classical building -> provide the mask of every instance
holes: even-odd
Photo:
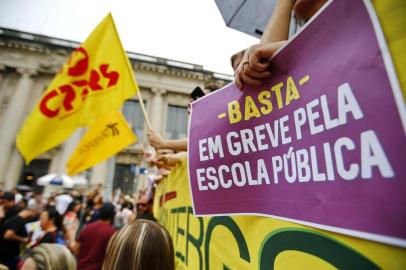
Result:
[[[61,145],[39,156],[28,165],[25,165],[21,156],[15,146],[15,138],[25,119],[37,103],[56,73],[74,49],[78,47],[80,43],[8,29],[0,28],[0,183],[0,189],[10,189],[19,184],[32,183],[35,187],[35,179],[49,173],[57,173],[62,174],[66,172],[65,164],[84,133],[84,130],[78,130],[66,141]],[[231,80],[230,76],[204,70],[203,66],[134,53],[127,53],[135,73],[152,127],[158,131],[167,138],[173,139],[187,136],[187,107],[190,99],[189,94],[197,86],[204,88],[206,84],[215,82],[220,88]],[[90,186],[101,184],[119,187],[129,194],[137,189],[138,177],[136,168],[145,166],[142,159],[144,151],[148,146],[146,138],[147,129],[137,97],[135,96],[130,100],[126,101],[122,109],[127,120],[139,138],[138,142],[121,152],[112,159],[97,165],[83,174],[89,179]]]

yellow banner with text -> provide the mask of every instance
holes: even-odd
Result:
[[[155,195],[154,212],[160,223],[164,225],[170,233],[174,242],[176,259],[176,269],[188,269],[193,270],[206,269],[236,269],[240,270],[291,269],[327,269],[406,269],[406,249],[386,245],[374,242],[333,233],[273,218],[253,216],[232,216],[198,217],[193,215],[187,172],[187,164],[185,160],[180,166],[173,170],[165,180],[158,185]]]

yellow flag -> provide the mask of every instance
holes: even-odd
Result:
[[[69,175],[74,175],[91,167],[100,162],[104,161],[129,145],[136,141],[136,136],[129,127],[124,117],[120,112],[115,111],[113,112],[101,117],[95,121],[82,139],[69,160],[66,165],[67,169]]]
[[[405,49],[406,45],[406,30],[404,26],[406,25],[406,2],[403,0],[397,0],[383,1],[375,0],[373,3],[382,28],[385,36],[388,47],[390,51],[397,75],[403,94],[404,99],[406,102],[406,53]]]
[[[87,39],[79,48],[75,50],[56,76],[40,100],[26,120],[17,137],[17,147],[25,159],[27,163],[40,154],[59,144],[71,135],[76,128],[87,125],[93,121],[99,116],[111,111],[119,109],[124,101],[134,95],[138,89],[129,61],[122,46],[111,15],[109,13],[93,31]]]

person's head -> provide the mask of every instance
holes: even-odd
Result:
[[[133,203],[132,203],[129,201],[125,201],[122,205],[122,209],[126,209],[126,208],[130,210],[133,210],[134,208]]]
[[[141,214],[150,213],[152,209],[152,199],[148,198],[148,196],[146,195],[142,195],[137,201],[136,207],[137,209],[137,213]]]
[[[46,206],[49,207],[54,207],[56,203],[55,200],[55,195],[51,194],[52,195],[48,198]]]
[[[198,86],[193,89],[193,90],[190,94],[190,100],[193,101],[197,100],[202,97],[206,94],[199,86]]]
[[[99,216],[100,220],[105,221],[107,221],[112,222],[115,216],[115,207],[112,203],[106,202],[108,203],[104,203],[100,209],[99,214]]]
[[[5,210],[7,210],[15,206],[15,197],[14,193],[6,191],[6,192],[3,193],[1,200],[1,202]]]
[[[243,51],[240,51],[232,55],[230,61],[231,61],[231,65],[234,71],[234,73],[237,69],[237,68],[241,62],[243,58],[245,51],[246,50],[241,50]]]
[[[296,0],[295,4],[293,8],[294,11],[297,17],[306,21],[310,19],[327,1],[328,0]]]
[[[106,252],[106,256],[103,265],[103,270],[114,270],[125,269],[140,270],[144,269],[153,270],[174,270],[174,250],[172,240],[167,230],[157,223],[146,220],[136,220],[136,221],[124,227],[119,231],[114,234],[110,241]]]
[[[18,208],[23,209],[27,206],[27,202],[24,197],[24,196],[19,193],[15,194],[15,204]]]
[[[40,244],[39,246],[29,251],[23,264],[21,270],[50,270],[48,269],[57,270],[76,270],[76,262],[73,256],[69,250],[64,246],[56,244]]]
[[[208,82],[205,86],[204,92],[206,93],[204,94],[208,94],[213,92],[219,89],[220,88],[218,84],[215,82]]]
[[[101,194],[100,193],[96,193],[94,197],[93,198],[93,204],[95,205],[99,205],[103,204],[103,198]]]
[[[73,212],[77,213],[79,212],[81,208],[81,204],[78,201],[74,200],[68,205],[68,206],[66,210],[66,212]]]
[[[191,103],[197,100],[202,97],[206,94],[199,86],[198,86],[194,88],[194,89],[190,94],[190,101],[188,105],[188,114],[190,114],[191,110]]]
[[[45,231],[51,228],[55,227],[59,229],[61,228],[62,224],[62,218],[57,210],[53,207],[50,207],[46,209],[40,214],[40,225],[41,229]]]

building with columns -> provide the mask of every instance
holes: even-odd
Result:
[[[0,182],[0,189],[9,190],[19,184],[25,184],[29,181],[33,181],[34,187],[36,178],[49,173],[66,174],[65,164],[86,130],[79,129],[64,143],[39,156],[27,166],[15,146],[16,136],[25,119],[37,103],[56,73],[79,43],[0,27]],[[197,86],[204,88],[207,83],[216,83],[220,88],[233,79],[227,75],[211,72],[198,65],[145,55],[127,52],[135,74],[152,127],[161,133],[164,137],[173,139],[187,136],[187,107],[190,99],[189,94]],[[144,151],[148,146],[146,138],[147,129],[137,97],[135,96],[124,104],[122,110],[131,127],[138,136],[138,141],[118,154],[113,158],[96,166],[84,173],[91,186],[101,185],[112,185],[114,189],[119,187],[128,194],[136,190],[139,177],[135,172],[137,167],[145,166],[142,159]]]

